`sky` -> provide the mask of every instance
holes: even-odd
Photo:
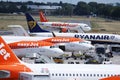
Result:
[[[40,2],[45,2],[43,3],[50,2],[58,2],[59,3],[61,1],[64,3],[69,3],[76,4],[80,1],[83,1],[89,3],[87,2],[92,2],[105,3],[120,3],[120,0],[2,0],[3,1],[12,1],[16,2],[17,1],[21,2],[22,1],[22,2],[27,1]]]

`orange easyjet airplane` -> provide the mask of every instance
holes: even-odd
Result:
[[[62,49],[63,51],[67,51],[68,53],[68,51],[72,52],[76,52],[74,51],[79,52],[79,51],[84,52],[94,48],[93,44],[92,46],[91,43],[89,41],[85,41],[85,40],[79,38],[65,37],[33,37],[27,36],[29,37],[21,36],[2,36],[4,40],[8,43],[10,43],[22,41],[28,40],[26,41],[35,41],[33,40],[42,41],[40,40],[47,42],[53,43],[55,45],[55,47]],[[51,48],[54,47],[54,46],[49,47]]]
[[[32,54],[33,53],[39,53],[40,55],[44,55],[50,57],[58,57],[64,54],[64,52],[60,49],[56,47],[53,46],[56,46],[52,43],[44,41],[34,41],[36,40],[32,41],[28,40],[30,41],[25,40],[27,41],[24,40],[22,41],[20,41],[9,43],[8,44],[10,47],[15,53],[19,58],[23,57],[27,54],[26,53]]]
[[[23,80],[19,78],[20,72],[28,72],[33,73],[31,72],[37,73],[39,74],[44,73],[43,68],[47,69],[47,73],[49,73],[50,80],[72,80],[70,79],[79,80],[120,80],[120,76],[119,78],[120,72],[120,65],[109,65],[105,64],[107,65],[101,64],[102,65],[95,64],[97,65],[93,64],[95,65],[89,64],[73,64],[75,65],[71,64],[28,64],[21,61],[20,61],[12,51],[8,45],[6,44],[2,38],[1,36],[0,39],[0,80]]]
[[[64,22],[49,22],[45,16],[44,15],[42,11],[40,11],[40,20],[39,24],[45,26],[53,28],[58,28],[62,30],[62,32],[66,32],[68,30],[74,30],[79,32],[90,31],[91,29],[91,27],[86,24],[82,23],[72,23],[68,22],[70,23]]]

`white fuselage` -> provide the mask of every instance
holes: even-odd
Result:
[[[33,48],[35,47],[29,48],[22,48],[12,49],[15,54],[19,57],[24,57],[28,54],[32,54],[37,53],[41,55],[44,55],[50,57],[59,57],[65,53],[60,49],[58,48],[51,48],[48,46],[44,46],[42,47],[37,47]]]
[[[75,30],[79,32],[80,31],[90,31],[91,29],[91,27],[86,24],[82,23],[72,23],[58,22],[39,22],[40,25],[45,26],[56,28],[66,28],[71,30]]]
[[[97,64],[98,65],[91,64],[93,65],[85,64],[73,64],[75,65],[71,64],[33,64],[35,65],[31,64],[33,65],[29,64],[26,64],[33,72],[38,73],[48,73],[50,78],[50,80],[97,80],[108,77],[118,75],[120,75],[120,66],[118,65],[105,65]]]
[[[72,37],[79,38],[91,41],[91,42],[94,41],[98,42],[98,45],[101,40],[101,42],[105,42],[114,43],[112,44],[116,43],[120,44],[120,35],[115,34],[111,34],[97,33],[55,33],[55,35],[61,37],[59,36],[64,37]],[[48,37],[52,37],[53,36],[52,33],[32,33],[30,34],[34,34],[34,36]]]
[[[8,44],[14,44],[14,43],[17,45],[12,45],[10,46],[11,48],[15,53],[18,57],[25,57],[27,53],[28,54],[29,53],[30,54],[37,53],[41,55],[44,55],[50,57],[58,57],[64,54],[63,50],[59,49],[61,48],[53,47],[54,46],[56,45],[46,46],[45,43],[41,43],[43,44],[38,46],[39,42],[37,43],[33,43],[31,42],[31,44],[27,43],[22,42],[24,43],[20,43],[18,42],[24,41],[33,41],[42,40],[40,38],[38,39],[39,38],[30,37],[26,37],[12,36],[2,36],[2,37],[6,42]]]
[[[64,34],[60,33],[62,34],[57,33],[56,36],[61,36],[68,37],[72,37],[79,38],[91,41],[96,41],[103,42],[103,44],[106,42],[110,43],[114,43],[112,44],[116,43],[120,44],[120,35],[114,34],[110,34],[96,33],[71,33],[65,34],[67,33]]]

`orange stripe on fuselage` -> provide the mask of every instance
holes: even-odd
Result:
[[[65,43],[72,42],[78,42],[76,41],[83,42],[85,40],[77,38],[67,37],[53,37],[55,38],[51,38],[43,40],[44,41],[45,41],[53,43],[64,43],[67,42]]]
[[[11,47],[11,49],[25,48],[36,48],[44,46],[50,46],[55,45],[53,43],[42,41],[21,41],[17,42],[7,44]]]
[[[66,23],[59,23],[55,22],[57,23],[53,23],[50,25],[54,26],[58,27],[56,26],[61,27],[67,27],[65,28],[70,27],[74,27],[78,26],[78,24],[74,24]]]

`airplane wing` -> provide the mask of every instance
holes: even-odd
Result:
[[[6,78],[10,77],[10,71],[4,70],[0,70],[0,78]]]

